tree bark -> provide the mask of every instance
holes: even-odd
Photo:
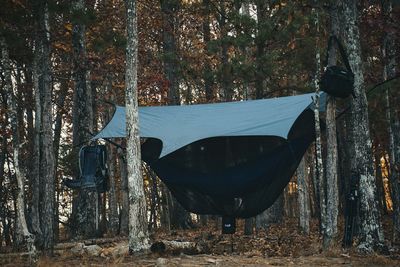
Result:
[[[163,32],[162,36],[163,40],[164,73],[169,85],[168,95],[169,103],[172,105],[179,105],[181,100],[180,99],[179,86],[177,74],[178,70],[178,60],[176,40],[175,34],[176,30],[177,18],[177,11],[179,10],[180,0],[160,0],[162,14],[163,24]]]
[[[4,88],[10,102],[9,109],[9,114],[12,133],[13,159],[15,176],[17,181],[17,196],[15,206],[16,204],[16,223],[15,227],[16,237],[16,242],[17,246],[24,244],[27,246],[28,251],[32,257],[36,257],[36,249],[34,243],[34,236],[29,231],[26,223],[24,197],[24,184],[25,176],[24,171],[20,168],[19,161],[20,161],[19,154],[20,145],[18,124],[17,117],[17,108],[15,96],[13,90],[11,72],[11,63],[9,57],[6,41],[3,36],[0,36],[1,62],[2,62],[4,77]]]
[[[298,191],[299,213],[299,223],[300,229],[302,233],[308,235],[310,230],[310,209],[308,181],[308,177],[306,169],[305,155],[299,165],[297,169],[297,177]]]
[[[61,81],[59,95],[57,101],[57,108],[55,121],[53,145],[54,149],[54,157],[55,175],[56,195],[56,199],[54,207],[55,211],[54,228],[54,234],[55,242],[59,241],[58,240],[59,234],[59,208],[60,190],[61,186],[60,181],[61,176],[57,170],[59,157],[59,150],[61,138],[61,134],[63,123],[63,115],[65,114],[64,107],[65,100],[69,89],[67,81]]]
[[[108,161],[109,183],[110,187],[108,196],[109,220],[109,231],[114,235],[118,233],[119,224],[118,207],[117,195],[116,176],[117,178],[116,171],[116,165],[117,159],[116,150],[113,144],[108,144]],[[112,76],[107,76],[105,83],[105,93],[111,94],[111,98],[110,98],[113,103],[114,99],[114,95],[112,91]],[[105,116],[105,120],[109,121],[112,116],[113,111],[112,110]]]
[[[204,88],[206,99],[207,102],[211,102],[215,96],[213,91],[212,84],[213,77],[212,76],[212,71],[210,61],[209,43],[211,39],[210,22],[210,0],[203,0],[204,15],[203,28],[203,36],[205,48],[205,54],[206,58],[204,64],[203,76],[204,82]]]
[[[8,120],[4,113],[0,112],[0,185],[3,185],[5,178],[5,168],[6,156],[7,146],[6,129],[6,125]],[[0,249],[3,245],[3,241],[5,241],[7,237],[6,236],[6,228],[7,226],[5,222],[6,218],[6,209],[5,205],[7,201],[6,200],[6,194],[5,190],[2,186],[0,189],[0,218],[2,226],[1,225],[0,240]],[[0,109],[7,110],[6,100],[4,93],[0,93]]]
[[[265,13],[269,2],[263,1],[256,1],[257,15],[257,27],[256,50],[256,57],[255,61],[256,65],[255,86],[255,92],[256,94],[254,98],[259,99],[263,98],[266,92],[264,92],[265,86],[265,75],[263,69],[264,62],[263,57],[265,57],[265,50],[266,36],[268,36],[265,32],[264,26],[266,18],[267,20]]]
[[[386,119],[389,133],[389,159],[390,163],[389,182],[390,184],[393,207],[393,241],[396,242],[400,237],[400,199],[399,176],[400,152],[399,115],[399,111],[398,102],[394,101],[391,103],[390,98],[391,100],[390,94],[394,88],[388,88],[385,92]],[[383,80],[387,80],[389,78],[393,78],[396,74],[396,61],[395,36],[391,31],[387,31],[385,34],[382,52],[384,61],[385,62],[383,76]],[[393,5],[392,1],[382,1],[382,10],[386,26],[391,27]]]
[[[39,56],[39,49],[35,49],[35,55],[33,65],[33,84],[35,92],[35,107],[34,138],[33,153],[32,184],[32,203],[31,212],[32,230],[38,244],[43,244],[43,241],[41,229],[39,209],[40,205],[40,179],[41,175],[40,170],[41,155],[40,151],[41,151],[40,147],[42,120],[41,118],[42,114],[42,102],[41,91],[39,85]]]
[[[314,110],[315,128],[316,138],[315,145],[316,149],[315,162],[315,178],[317,187],[319,208],[320,212],[320,229],[323,236],[326,230],[326,223],[327,219],[326,214],[326,198],[324,172],[322,153],[321,131],[320,124],[320,118],[319,109],[320,105],[319,100],[319,81],[321,65],[320,61],[320,53],[318,43],[317,39],[316,52],[316,70],[314,82],[315,90],[314,106],[315,106]],[[317,35],[319,32],[319,15],[315,10],[315,19],[316,29]]]
[[[323,245],[325,249],[331,246],[333,240],[337,234],[337,222],[339,201],[338,196],[338,152],[337,147],[336,124],[336,101],[334,97],[327,95],[326,118],[326,143],[327,141],[326,163],[326,227],[323,238]],[[330,10],[331,26],[331,31],[333,35],[338,36],[339,32],[338,24],[339,24],[337,9],[334,5]],[[336,49],[333,45],[329,51],[328,66],[336,65]]]
[[[119,222],[117,204],[116,192],[115,171],[115,154],[114,149],[111,144],[108,147],[108,156],[109,178],[110,183],[109,198],[109,204],[108,202],[109,210],[109,230],[114,236],[118,231],[118,226]]]
[[[82,0],[74,0],[72,4],[72,13],[74,18],[72,36],[73,58],[73,74],[75,85],[73,104],[73,153],[76,157],[75,172],[74,176],[78,179],[80,175],[79,173],[78,160],[79,148],[91,138],[90,133],[93,129],[93,117],[92,92],[90,87],[88,66],[87,63],[85,37],[86,28],[82,21],[82,16],[84,16],[86,11],[85,2]],[[97,196],[97,192],[90,191],[85,189],[80,189],[74,197],[73,201],[72,222],[73,220],[72,235],[84,238],[91,238],[96,236],[97,232],[97,225],[98,220],[96,210]]]
[[[246,218],[245,220],[244,231],[244,235],[252,235],[254,232],[255,217],[251,217],[253,218]]]
[[[281,222],[283,216],[283,212],[284,202],[283,191],[282,193],[274,203],[274,204],[262,213],[256,216],[256,228],[259,229],[263,229],[267,230],[271,223],[277,223]]]
[[[130,254],[139,251],[149,248],[149,238],[147,229],[146,208],[146,204],[141,166],[140,144],[139,133],[138,98],[137,78],[138,56],[138,37],[137,24],[136,1],[132,0],[126,0],[126,25],[127,35],[126,58],[126,74],[125,79],[126,87],[125,102],[126,100],[127,144],[128,178],[129,206],[129,248]]]
[[[225,2],[219,2],[220,8],[220,15],[218,21],[220,27],[221,49],[221,71],[222,85],[220,93],[221,100],[227,102],[232,101],[233,97],[232,78],[232,67],[229,62],[228,47],[229,49],[228,42],[228,27],[227,22]]]
[[[118,160],[120,172],[121,180],[121,197],[120,228],[120,235],[126,235],[128,234],[129,218],[129,207],[128,188],[127,167],[127,165],[125,155],[122,149],[118,149]]]
[[[166,228],[169,232],[171,230],[171,226],[170,203],[172,200],[170,196],[169,190],[163,182],[160,183],[161,193],[161,198],[162,212],[160,220],[161,220],[161,226]]]
[[[188,255],[193,255],[197,254],[204,253],[204,248],[200,245],[198,243],[192,242],[173,241],[163,240],[164,241],[159,241],[152,244],[150,249],[154,253],[165,253],[171,255],[178,255],[182,253]]]
[[[377,208],[376,193],[376,187],[373,167],[372,152],[372,145],[370,137],[368,111],[368,105],[365,90],[361,52],[360,37],[358,25],[357,1],[353,0],[349,1],[342,0],[338,2],[340,19],[345,27],[343,30],[344,34],[344,44],[348,52],[351,67],[355,76],[354,85],[355,98],[351,98],[351,118],[353,130],[352,135],[355,153],[351,158],[351,168],[353,173],[357,174],[360,178],[359,182],[360,204],[360,242],[358,250],[369,253],[382,246],[383,242],[383,235],[379,212]]]
[[[38,78],[40,95],[42,96],[41,103],[41,141],[40,175],[41,179],[40,206],[39,211],[43,245],[43,249],[48,253],[52,254],[54,243],[54,216],[55,194],[55,166],[53,142],[53,134],[52,130],[53,123],[52,100],[52,86],[51,71],[50,48],[50,37],[49,16],[48,7],[46,1],[41,1],[39,13],[39,36],[38,40],[39,58],[39,69]]]

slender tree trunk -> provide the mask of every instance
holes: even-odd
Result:
[[[149,248],[149,238],[147,228],[146,204],[141,166],[139,130],[138,101],[137,81],[138,53],[138,37],[137,24],[136,1],[132,0],[126,0],[127,39],[126,56],[126,73],[125,77],[126,89],[125,99],[126,103],[127,143],[128,179],[129,205],[129,248],[130,254],[139,251]]]
[[[312,216],[313,218],[317,217],[320,218],[320,205],[318,189],[318,183],[317,176],[318,174],[317,169],[316,150],[316,146],[312,146],[312,150],[310,154],[310,162],[311,176],[310,183],[311,181],[312,195],[314,200],[314,204]]]
[[[150,217],[149,224],[149,228],[151,228],[155,229],[157,226],[157,216],[158,212],[156,210],[157,203],[159,203],[158,196],[157,177],[157,175],[147,166],[145,166],[146,171],[148,176],[150,180],[151,187],[149,191],[150,191],[151,198]]]
[[[221,70],[222,86],[220,94],[222,101],[232,101],[233,96],[232,79],[232,67],[229,62],[228,49],[229,48],[228,43],[228,27],[227,22],[225,2],[220,0],[220,16],[218,22],[220,27],[221,41],[221,65],[222,63]]]
[[[117,191],[116,184],[116,153],[114,145],[110,144],[108,147],[108,159],[109,181],[110,187],[108,200],[109,200],[108,206],[109,208],[109,231],[114,235],[118,233],[119,222],[118,211]],[[111,101],[115,100],[114,99],[114,95],[112,93],[112,76],[107,76],[105,83],[105,93],[111,93]],[[106,118],[108,122],[112,116],[112,112],[110,112]]]
[[[265,77],[263,69],[264,62],[263,57],[265,57],[265,48],[266,36],[264,27],[266,18],[265,14],[268,4],[266,1],[256,1],[257,15],[257,27],[256,52],[256,67],[255,88],[256,94],[255,99],[259,99],[263,98],[266,92],[264,92],[265,86]]]
[[[390,98],[391,100],[390,93],[395,88],[389,88],[385,91],[386,117],[389,134],[389,146],[390,174],[389,178],[393,207],[393,242],[397,241],[400,237],[400,198],[399,177],[400,173],[399,168],[400,161],[399,144],[399,140],[400,136],[399,131],[399,111],[398,102],[394,101],[391,103]],[[382,52],[385,64],[384,67],[383,80],[394,77],[396,74],[396,61],[395,36],[391,31],[387,31],[385,34]],[[383,16],[386,22],[387,26],[391,27],[392,13],[392,1],[382,1]]]
[[[316,139],[315,143],[316,151],[316,157],[315,155],[316,165],[315,167],[316,171],[315,176],[317,188],[320,214],[320,229],[322,234],[325,235],[327,219],[326,210],[326,194],[325,190],[326,186],[324,177],[324,170],[322,154],[322,148],[321,135],[320,122],[319,105],[320,107],[319,98],[319,84],[318,82],[320,75],[321,64],[319,47],[317,40],[316,53],[316,72],[314,82],[315,90],[316,92],[314,100],[314,106],[315,104],[314,113],[315,125]],[[318,13],[314,10],[315,16],[316,31],[319,35],[319,17]]]
[[[244,231],[244,235],[252,235],[254,233],[255,217],[251,217],[253,218],[249,218],[245,219]]]
[[[164,73],[169,85],[168,95],[169,103],[172,105],[180,105],[180,99],[179,86],[177,74],[178,68],[178,60],[176,40],[175,31],[176,33],[177,15],[178,10],[180,4],[178,0],[160,0],[161,6],[162,15],[163,23],[163,41]]]
[[[323,237],[323,245],[325,249],[331,246],[333,240],[337,234],[337,222],[339,201],[338,196],[338,154],[337,147],[336,124],[336,102],[334,97],[327,95],[326,120],[326,138],[327,144],[326,167],[326,230]],[[338,36],[339,30],[339,23],[337,11],[337,8],[333,6],[330,11],[331,25],[331,31],[333,35]],[[328,66],[336,65],[336,49],[333,45],[329,51]]]
[[[163,45],[164,67],[164,72],[169,84],[168,97],[169,105],[180,105],[181,99],[179,90],[178,75],[178,60],[176,32],[177,25],[177,13],[180,7],[180,1],[176,0],[160,0],[163,19]],[[189,213],[185,210],[183,208],[169,192],[167,195],[169,206],[170,221],[172,227],[181,228],[188,228],[188,225],[191,225],[191,221]]]
[[[308,177],[306,168],[305,155],[299,165],[297,169],[298,196],[299,208],[299,223],[300,229],[302,233],[308,235],[310,230],[310,209],[308,181]]]
[[[253,98],[250,94],[250,90],[249,81],[248,77],[243,77],[243,86],[244,100],[249,100]],[[245,63],[243,63],[247,66],[251,64],[250,62],[251,58],[250,52],[250,48],[252,44],[248,45],[244,45],[241,49],[243,54],[245,58]],[[249,0],[245,0],[241,5],[241,7],[243,11],[243,16],[249,18],[251,18],[250,9],[250,2]]]
[[[7,239],[6,235],[7,231],[6,230],[7,224],[5,223],[6,217],[6,209],[5,205],[7,201],[6,194],[3,184],[5,180],[5,167],[7,147],[6,129],[8,119],[4,113],[0,113],[0,219],[2,224],[0,233],[1,237],[0,244],[0,248],[3,244],[3,242]],[[0,94],[0,109],[7,110],[5,91]]]
[[[55,166],[53,142],[53,131],[52,92],[51,66],[50,55],[50,38],[49,15],[46,1],[41,1],[39,16],[39,40],[38,44],[39,54],[39,73],[38,78],[40,91],[42,96],[41,103],[42,120],[41,127],[41,157],[40,162],[41,174],[41,189],[40,210],[39,208],[41,230],[43,239],[43,249],[48,253],[52,254],[54,243],[54,222],[55,188]]]
[[[68,84],[65,80],[61,82],[59,96],[57,100],[57,109],[55,121],[53,145],[54,149],[54,158],[55,174],[56,196],[56,201],[54,207],[55,211],[54,212],[55,216],[54,223],[54,233],[55,241],[58,242],[59,232],[59,211],[60,185],[60,176],[57,170],[58,165],[59,151],[61,136],[63,116],[65,114],[64,109],[64,105],[66,96],[68,92]]]
[[[26,162],[25,165],[27,170],[28,192],[31,192],[30,197],[27,198],[27,213],[30,219],[32,214],[33,196],[32,198],[33,190],[33,183],[34,179],[33,174],[34,162],[32,158],[34,150],[34,110],[35,106],[34,97],[34,88],[31,90],[22,90],[22,96],[25,100],[24,103],[26,115],[25,119],[26,123],[26,149],[24,161]],[[28,85],[33,85],[32,65],[29,65],[29,70],[26,65],[19,68],[23,69],[24,83]],[[32,219],[27,221],[29,231],[37,237],[33,228]],[[38,223],[36,227],[41,227]],[[25,157],[28,156],[29,160]]]
[[[277,223],[281,222],[283,216],[284,202],[283,192],[277,199],[271,207],[270,207],[262,213],[256,216],[256,228],[259,229],[263,229],[267,230],[271,223]]]
[[[385,213],[387,212],[386,203],[385,205],[386,199],[386,197],[384,191],[384,185],[382,172],[381,163],[381,150],[380,152],[378,148],[377,150],[377,144],[379,144],[379,141],[375,141],[374,150],[374,160],[376,176],[376,183],[378,198],[378,209],[384,211]]]
[[[162,207],[161,222],[161,226],[166,228],[169,232],[171,229],[171,222],[170,217],[171,219],[170,210],[170,203],[172,200],[169,195],[169,191],[165,184],[161,182],[160,184],[161,192],[161,201]]]
[[[122,149],[118,149],[118,156],[119,156],[118,160],[120,172],[121,180],[121,207],[120,218],[121,216],[120,223],[120,235],[127,235],[129,230],[129,208],[128,187],[127,166],[126,159],[124,153]]]
[[[36,243],[40,245],[43,244],[43,239],[41,229],[39,210],[40,202],[40,179],[41,175],[40,170],[41,155],[40,151],[41,141],[40,143],[41,138],[42,118],[41,120],[42,112],[42,102],[41,91],[39,85],[39,56],[39,48],[35,49],[35,54],[33,66],[33,83],[35,91],[35,116],[34,139],[33,153],[32,184],[32,204],[31,211],[32,231],[36,238]]]
[[[75,86],[73,105],[73,153],[76,157],[75,172],[74,177],[79,178],[78,156],[80,147],[91,138],[90,133],[93,129],[92,93],[88,79],[89,74],[86,55],[86,50],[85,37],[86,27],[79,18],[85,15],[86,9],[84,0],[74,0],[72,4],[72,12],[77,20],[73,22],[72,41],[73,53],[73,66]],[[82,189],[78,191],[73,200],[72,222],[72,235],[85,238],[91,238],[96,237],[98,221],[96,210],[97,202],[97,193],[86,189]]]
[[[19,161],[20,163],[19,152],[20,146],[19,133],[17,117],[17,108],[15,96],[13,90],[11,74],[11,63],[9,57],[7,44],[3,36],[0,36],[1,62],[2,62],[4,77],[4,88],[10,102],[9,109],[10,119],[12,134],[13,158],[15,176],[17,181],[17,197],[15,202],[16,206],[16,242],[17,246],[24,244],[26,245],[31,257],[35,257],[36,253],[34,242],[34,237],[28,230],[25,215],[24,192],[24,184],[25,176],[24,171],[20,168]]]
[[[206,99],[207,103],[213,100],[214,96],[212,85],[212,80],[213,80],[211,67],[210,60],[209,43],[211,39],[210,28],[210,0],[203,0],[204,15],[203,28],[203,36],[205,47],[205,54],[206,58],[204,64],[203,76],[204,82],[204,87]]]
[[[109,204],[108,202],[109,210],[109,228],[110,232],[114,235],[118,232],[118,226],[119,222],[117,206],[116,189],[115,176],[116,178],[115,171],[115,154],[114,149],[111,144],[108,147],[108,155],[109,177],[110,184],[109,197]]]
[[[340,20],[345,24],[344,35],[344,42],[349,55],[349,61],[355,76],[354,86],[355,96],[351,101],[351,115],[352,127],[358,127],[352,131],[352,138],[354,142],[354,154],[351,158],[351,164],[352,172],[357,174],[360,178],[359,184],[360,200],[360,243],[358,247],[360,251],[371,252],[375,249],[379,248],[383,243],[383,235],[379,212],[377,207],[376,194],[376,187],[373,167],[372,152],[372,145],[370,137],[368,113],[368,105],[365,90],[361,52],[360,37],[358,25],[357,1],[353,0],[349,1],[342,0],[338,1]]]

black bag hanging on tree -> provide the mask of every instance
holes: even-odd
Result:
[[[354,91],[354,75],[349,64],[347,56],[343,47],[340,42],[336,36],[330,36],[328,43],[328,49],[325,62],[326,67],[324,72],[321,77],[320,84],[321,90],[335,97],[345,98],[351,95],[355,98]],[[334,41],[336,42],[340,52],[345,68],[335,65],[331,66],[327,66],[329,56],[329,52],[332,46]]]

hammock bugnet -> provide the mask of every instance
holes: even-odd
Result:
[[[312,109],[312,94],[238,102],[181,106],[139,107],[139,136],[146,139],[142,146],[142,158],[159,176],[186,210],[199,214],[219,215],[240,218],[247,218],[257,215],[272,205],[288,183],[305,152],[315,138],[314,117]],[[104,129],[92,139],[125,137],[125,108],[116,105],[114,116]],[[321,103],[324,104],[325,94],[321,94]]]

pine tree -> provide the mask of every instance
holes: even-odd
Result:
[[[394,241],[400,238],[400,191],[398,179],[400,173],[398,167],[400,160],[400,152],[399,113],[398,102],[396,106],[396,101],[391,100],[390,94],[394,89],[389,87],[385,92],[386,117],[389,133],[389,148],[390,170],[389,178],[393,207],[393,237]],[[395,46],[395,36],[391,31],[387,31],[384,37],[384,41],[382,49],[382,54],[385,64],[383,74],[383,80],[386,80],[395,76],[396,72],[396,59],[395,55],[396,51]],[[382,10],[386,25],[386,26],[391,27],[390,22],[393,18],[392,10],[393,10],[393,1],[382,1]]]
[[[73,151],[76,162],[74,176],[78,179],[80,175],[78,168],[78,155],[80,147],[90,140],[90,134],[93,129],[93,115],[92,92],[90,87],[85,35],[86,29],[84,22],[86,9],[85,1],[81,0],[73,0],[71,8],[71,13],[73,20],[72,38],[73,56],[73,74],[75,86],[73,101],[73,112],[72,116],[73,126]],[[72,217],[73,221],[72,236],[80,236],[86,238],[92,238],[96,236],[97,232],[97,224],[98,220],[96,211],[97,199],[97,193],[86,189],[81,189],[74,198],[73,203],[73,212]]]
[[[354,154],[351,158],[351,170],[359,176],[360,208],[360,243],[358,247],[360,251],[371,252],[380,247],[383,243],[383,235],[379,212],[377,207],[376,192],[377,192],[374,174],[372,154],[372,146],[369,129],[368,106],[365,89],[360,40],[360,35],[358,25],[358,20],[357,1],[353,0],[349,1],[345,0],[340,0],[338,4],[339,21],[343,23],[344,44],[349,56],[349,62],[355,76],[354,87],[355,97],[351,99],[351,103],[352,141],[354,148]]]
[[[326,171],[326,226],[323,238],[323,243],[325,248],[330,247],[337,233],[338,211],[339,204],[338,193],[338,152],[337,147],[336,124],[336,101],[334,97],[327,95],[326,118],[326,138],[327,142]],[[332,35],[338,36],[338,23],[339,25],[337,10],[336,6],[332,6],[330,11],[331,27]],[[326,62],[329,66],[336,65],[336,51],[335,44],[333,44],[328,52],[329,54],[328,62]]]
[[[34,243],[34,236],[29,232],[26,221],[25,210],[24,184],[25,178],[25,173],[20,164],[20,151],[19,128],[17,118],[17,103],[12,84],[11,69],[11,63],[9,58],[8,47],[4,37],[0,36],[1,63],[4,74],[6,97],[9,101],[10,111],[9,109],[12,134],[13,160],[15,175],[17,182],[16,216],[15,230],[17,247],[25,244],[31,257],[35,258],[36,250]]]
[[[129,251],[132,253],[148,248],[149,240],[147,226],[146,205],[141,168],[139,129],[138,99],[137,82],[138,52],[137,8],[135,0],[126,0],[126,20],[127,36],[126,59],[126,85],[125,98],[126,102],[127,144],[128,178],[129,206]]]

